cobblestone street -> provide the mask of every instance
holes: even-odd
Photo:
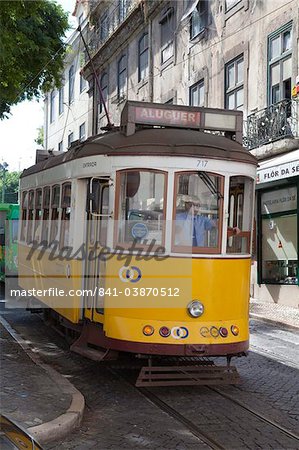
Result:
[[[43,361],[68,378],[85,397],[86,405],[84,416],[80,428],[66,439],[46,445],[46,449],[111,449],[130,448],[171,449],[214,448],[197,435],[196,429],[202,430],[215,444],[215,448],[238,449],[298,449],[298,442],[268,422],[262,421],[260,415],[295,434],[298,428],[298,370],[294,367],[299,364],[295,357],[297,332],[276,330],[273,325],[252,321],[252,339],[257,350],[267,347],[272,349],[270,357],[252,351],[247,358],[241,358],[235,362],[242,379],[242,384],[237,386],[217,387],[216,391],[207,387],[153,388],[148,390],[172,411],[183,417],[183,421],[162,410],[143,393],[142,389],[138,390],[120,376],[99,364],[69,352],[67,344],[54,330],[46,326],[38,315],[20,311],[4,311],[4,317],[30,345]],[[15,396],[15,407],[11,409],[12,417],[19,418],[17,414],[17,403],[24,400]],[[20,376],[27,368],[22,364]],[[194,430],[187,426],[190,421],[194,425]],[[12,353],[9,347],[4,347],[4,351]],[[284,346],[288,346],[288,355],[285,354]],[[62,395],[61,402],[68,402]],[[244,410],[244,404],[250,411]],[[5,346],[6,333],[3,337]],[[271,346],[267,344],[270,338]]]

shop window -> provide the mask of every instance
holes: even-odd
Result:
[[[293,186],[285,188],[268,191],[261,194],[261,265],[260,269],[261,273],[261,282],[267,284],[298,284],[298,234],[297,211],[297,186]]]
[[[269,36],[268,41],[268,91],[269,103],[270,105],[286,99],[291,99],[292,60],[292,25],[291,23]]]
[[[225,108],[233,110],[243,110],[244,100],[244,62],[243,55],[242,55],[225,65]]]
[[[175,251],[202,253],[213,253],[220,252],[220,234],[222,218],[223,192],[223,176],[212,174],[206,172],[186,173],[176,174],[175,188],[176,192],[174,209],[175,213],[173,220],[174,227],[173,232],[173,242]]]
[[[33,229],[34,213],[34,191],[32,190],[30,191],[29,192],[28,204],[28,208],[27,235],[27,243],[32,243],[32,233]]]
[[[166,175],[158,171],[127,171],[119,174],[118,183],[118,187],[120,190],[120,202],[118,206],[118,227],[117,242],[122,243],[130,243],[135,242],[146,245],[154,241],[155,244],[161,245],[164,241],[164,223],[166,207],[165,195]]]
[[[24,191],[22,193],[22,217],[21,215],[22,220],[21,227],[20,240],[24,242],[26,240],[27,230],[27,225],[28,205],[28,192]]]
[[[62,186],[62,193],[61,206],[62,210],[61,219],[61,226],[60,243],[60,247],[62,248],[69,245],[70,218],[71,216],[71,183],[64,183]]]
[[[160,21],[161,29],[161,63],[163,64],[173,56],[174,52],[174,26],[175,28],[174,19],[174,7],[168,7],[165,11]]]
[[[51,222],[50,239],[50,243],[51,243],[56,240],[58,240],[59,220],[60,197],[60,186],[56,185],[52,187],[51,209]]]
[[[228,228],[227,253],[239,253],[246,254],[250,253],[251,232],[252,226],[252,214],[253,192],[253,180],[247,177],[241,176],[234,176],[230,178],[229,195],[229,209]]]

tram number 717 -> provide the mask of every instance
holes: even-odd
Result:
[[[198,161],[197,159],[197,168],[206,168],[208,164],[208,160],[203,159],[199,159]]]

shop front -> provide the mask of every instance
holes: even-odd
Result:
[[[252,296],[260,301],[277,303],[299,308],[299,279],[298,258],[299,210],[298,206],[299,180],[299,149],[276,157],[270,160],[261,162],[258,169],[257,180],[256,213],[257,221],[257,251],[255,269],[252,288]]]

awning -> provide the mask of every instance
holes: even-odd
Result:
[[[192,14],[192,13],[195,9],[199,1],[200,0],[190,0],[187,2],[187,6],[185,11],[181,19],[181,21],[185,20],[188,16]]]
[[[257,184],[269,182],[291,177],[295,176],[299,176],[299,149],[272,158],[266,161],[260,162],[257,172]]]

